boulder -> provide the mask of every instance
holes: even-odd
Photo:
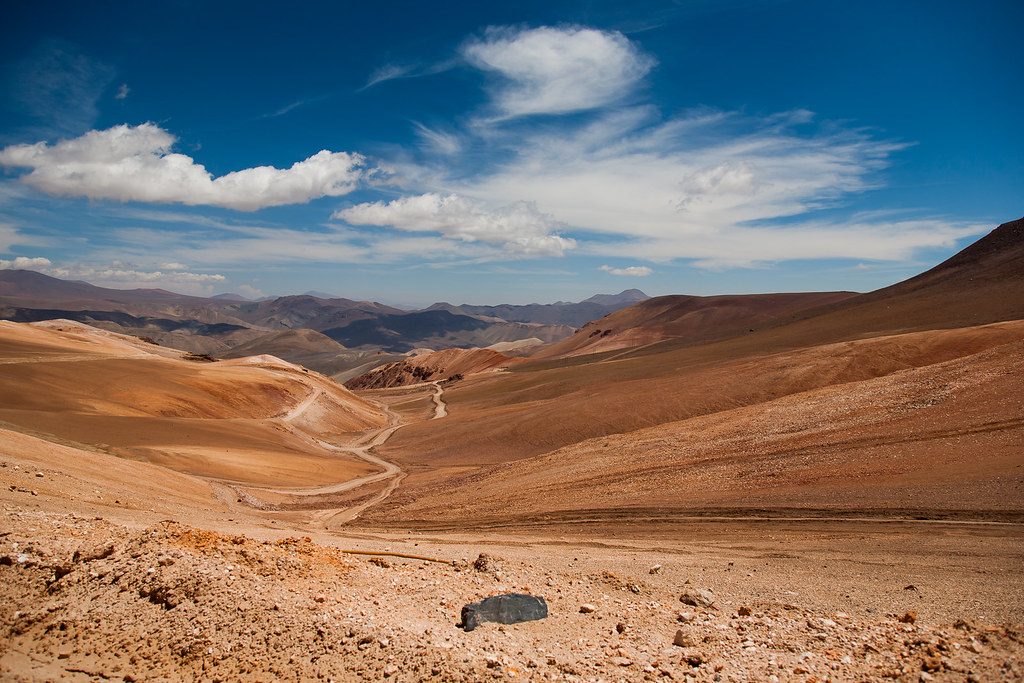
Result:
[[[494,622],[504,624],[513,624],[528,621],[543,619],[549,615],[547,605],[543,597],[524,594],[505,594],[492,597],[464,606],[461,613],[463,630],[472,631],[483,622]]]

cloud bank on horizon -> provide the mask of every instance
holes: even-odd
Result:
[[[906,261],[925,248],[948,247],[991,226],[970,222],[883,212],[842,214],[847,198],[885,186],[884,172],[907,145],[851,125],[817,121],[813,113],[800,109],[765,115],[702,108],[665,115],[652,100],[648,81],[659,60],[621,32],[578,25],[489,28],[453,47],[456,59],[435,66],[381,66],[364,87],[445,72],[458,64],[482,78],[484,102],[442,126],[410,120],[411,130],[424,144],[376,152],[324,149],[282,168],[262,164],[214,175],[199,160],[181,152],[171,124],[126,123],[57,139],[11,144],[0,149],[0,162],[22,187],[54,198],[86,198],[94,202],[207,207],[249,213],[308,203],[323,213],[305,229],[274,222],[246,226],[229,217],[205,223],[203,238],[195,228],[202,214],[183,220],[150,216],[158,224],[193,224],[176,231],[145,226],[105,233],[104,253],[137,261],[146,255],[138,240],[151,241],[165,267],[147,269],[53,263],[39,255],[0,260],[1,267],[32,267],[111,282],[212,284],[226,281],[225,275],[188,272],[196,268],[220,269],[242,263],[407,263],[411,258],[438,267],[514,260],[574,257],[623,261],[601,265],[598,270],[620,277],[649,277],[655,269],[635,263],[687,263],[701,269],[748,268],[796,260],[834,259]],[[31,242],[26,229],[9,221],[0,253]],[[122,83],[110,99],[124,100],[132,90]],[[322,208],[322,201],[356,195],[357,199]]]

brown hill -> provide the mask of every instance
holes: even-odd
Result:
[[[427,381],[445,380],[457,376],[464,376],[504,368],[524,360],[519,358],[513,358],[493,350],[492,349],[449,349],[415,354],[404,360],[378,367],[345,383],[351,389],[377,389],[411,385]]]
[[[706,297],[675,295],[657,297],[643,301],[586,324],[570,338],[548,346],[533,355],[534,359],[568,357],[637,347],[669,339],[676,339],[686,342],[703,342],[748,332],[768,321],[800,311],[844,300],[857,295],[851,292],[826,292],[822,293],[795,293],[710,296]]]
[[[371,514],[390,523],[415,527],[467,529],[511,525],[633,522],[659,523],[679,515],[741,509],[863,511],[900,516],[915,511],[1019,511],[1021,502],[1019,470],[1024,464],[1024,413],[1021,409],[1024,341],[1015,341],[941,363],[906,369],[865,381],[837,384],[627,433],[587,440],[532,458],[482,467],[438,481],[413,475],[388,503]],[[1017,335],[1024,335],[1024,324],[1016,323]]]
[[[894,285],[852,298],[829,307],[805,312],[789,324],[786,333],[823,341],[875,334],[888,334],[908,331],[980,325],[998,321],[1024,319],[1024,218],[1001,225],[957,254],[924,273]]]
[[[490,306],[464,304],[455,306],[446,302],[436,303],[424,310],[444,310],[457,314],[500,319],[508,322],[531,323],[577,327],[621,308],[650,298],[638,289],[631,289],[615,294],[598,294],[580,302],[559,302],[551,304],[533,304],[521,305],[503,304]]]
[[[362,351],[349,349],[323,334],[312,329],[297,329],[269,332],[231,348],[217,355],[223,358],[238,358],[255,355],[271,355],[330,376],[336,376],[358,368],[365,368],[396,361],[401,356],[374,351]]]
[[[1015,323],[983,324],[1024,318],[1021,223],[1017,221],[1000,227],[956,257],[919,277],[883,290],[781,318],[753,332],[706,343],[674,338],[640,349],[520,364],[507,373],[478,378],[452,387],[445,395],[451,410],[443,426],[426,423],[404,429],[385,447],[395,457],[460,464],[496,462],[536,455],[594,437],[624,432],[763,402],[840,383],[865,380],[970,355],[1019,339],[1023,328]]]
[[[190,474],[252,484],[299,485],[331,479],[343,481],[373,470],[364,461],[340,456],[309,435],[357,432],[387,424],[382,411],[329,379],[269,356],[212,363],[189,359],[187,354],[69,321],[52,321],[38,324],[0,323],[0,419],[8,428],[51,441],[162,465]]]

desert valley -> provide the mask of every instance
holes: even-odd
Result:
[[[244,679],[844,680],[1012,680],[1024,675],[1024,563],[1024,220],[1000,226],[952,258],[907,281],[869,293],[646,298],[640,291],[579,304],[480,310],[438,304],[429,311],[467,318],[451,324],[370,303],[303,296],[256,302],[187,298],[160,291],[114,291],[22,271],[0,271],[0,447],[4,510],[0,668],[8,679]],[[462,605],[504,592],[542,595],[551,609],[544,620],[460,630]]]
[[[1020,0],[940,1],[696,0],[174,2],[6,2],[0,23],[0,682],[251,682],[878,683],[1024,683],[1024,125],[1024,4]]]

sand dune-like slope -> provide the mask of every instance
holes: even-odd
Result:
[[[748,332],[768,321],[803,310],[841,301],[857,295],[851,292],[825,292],[714,296],[705,297],[678,295],[656,297],[633,305],[586,324],[572,337],[539,350],[532,359],[567,357],[631,348],[669,339],[678,339],[688,342],[703,342]]]
[[[821,509],[1018,511],[1024,496],[1024,449],[1024,386],[1024,341],[1014,341],[949,361],[897,371],[881,377],[820,388],[764,402],[627,433],[588,440],[536,457],[484,468],[417,488],[414,476],[379,514],[394,522],[441,525],[469,525],[567,519],[613,519],[721,508],[804,508]]]
[[[352,389],[375,389],[405,386],[421,382],[443,380],[459,375],[464,376],[504,368],[523,361],[519,358],[513,358],[494,350],[476,348],[472,349],[448,349],[415,354],[401,361],[376,368],[367,373],[346,382],[346,386]]]
[[[189,360],[187,354],[68,321],[53,321],[40,324],[0,323],[0,422],[10,429],[75,447],[88,446],[116,456],[164,465],[181,472],[237,482],[301,485],[345,480],[373,470],[365,462],[341,456],[319,445],[310,435],[342,434],[383,426],[388,421],[379,408],[324,377],[268,355],[213,363]]]

